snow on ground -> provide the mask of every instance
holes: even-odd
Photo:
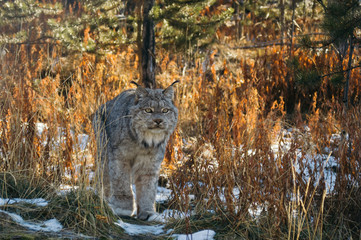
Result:
[[[326,189],[327,193],[331,193],[334,188],[336,177],[336,173],[332,170],[338,166],[338,162],[336,158],[331,155],[331,150],[326,147],[325,152],[329,154],[319,154],[312,150],[306,153],[302,153],[301,149],[296,149],[297,159],[293,163],[293,165],[295,172],[301,175],[305,182],[308,182],[311,176],[311,172],[315,173],[317,178],[315,182],[315,187],[318,187],[319,181],[323,176],[326,185]],[[290,151],[293,139],[297,138],[298,133],[298,129],[291,128],[286,130],[282,129],[279,135],[282,141],[275,141],[271,147],[272,150],[276,157],[280,154],[284,154]],[[330,142],[334,142],[339,140],[341,138],[340,134],[333,134],[330,138]],[[310,128],[305,127],[305,135],[309,135]],[[309,141],[310,149],[314,148],[313,143]],[[300,165],[307,166],[302,169]]]
[[[141,225],[126,223],[121,220],[118,220],[115,224],[123,228],[126,233],[133,236],[136,235],[145,235],[150,234],[157,235],[164,234],[165,232],[163,228],[164,228],[164,225],[150,225],[152,226],[145,225]]]
[[[182,219],[188,217],[192,216],[191,215],[190,213],[187,213],[172,209],[167,209],[163,211],[156,220],[162,222],[166,222],[170,219]]]
[[[189,235],[183,234],[175,234],[171,236],[176,237],[177,237],[177,240],[212,240],[214,237],[216,233],[212,230],[203,230]]]
[[[167,231],[164,229],[165,225],[161,224],[150,226],[141,225],[126,223],[119,219],[116,223],[118,226],[122,227],[127,234],[135,236],[136,235],[145,235],[149,234],[158,235],[169,234],[172,232],[172,228]],[[174,234],[170,236],[178,240],[213,240],[216,233],[212,230],[205,230],[191,234]],[[164,223],[168,222],[171,219],[181,219],[190,216],[190,213],[185,213],[177,210],[171,209],[166,209],[156,217],[153,220]],[[166,201],[170,198],[171,190],[162,187],[158,187],[157,192],[156,201],[161,203]]]
[[[76,145],[80,151],[84,151],[87,149],[89,141],[90,141],[89,136],[90,135],[84,134],[77,134],[72,130],[70,130],[70,133],[73,139],[76,143]],[[58,135],[51,140],[55,144],[59,144],[65,141],[65,129],[58,126],[57,131]],[[40,123],[35,123],[37,135],[41,136],[44,132],[45,130],[49,130],[47,124],[38,122]],[[46,145],[47,141],[43,141],[43,145]]]
[[[11,217],[11,219],[20,225],[31,230],[37,231],[56,232],[60,231],[63,227],[62,226],[57,219],[51,219],[46,221],[38,222],[27,221],[23,219],[20,215],[2,210],[0,210],[0,212],[6,214]],[[42,198],[29,199],[13,198],[12,199],[6,198],[0,198],[0,206],[7,205],[11,205],[19,203],[25,203],[34,205],[39,207],[43,207],[48,205],[48,201]]]
[[[329,156],[325,154],[307,154],[303,157],[300,152],[299,154],[298,152],[297,157],[300,161],[294,163],[294,168],[297,173],[301,174],[300,162],[305,165],[307,164],[311,167],[304,169],[303,174],[303,179],[307,182],[311,176],[310,172],[313,171],[317,174],[317,178],[315,182],[315,187],[319,186],[321,178],[324,177],[326,191],[328,194],[332,192],[334,188],[336,179],[336,172],[332,169],[338,165],[337,161],[334,156]]]
[[[171,193],[171,190],[163,187],[158,187],[157,190],[156,201],[160,203],[163,203],[167,201],[168,200]]]
[[[19,203],[26,203],[35,205],[41,207],[47,206],[48,205],[48,201],[42,198],[28,199],[12,198],[14,199],[4,198],[6,199],[0,198],[0,206],[7,205],[9,205]]]
[[[57,219],[52,219],[45,221],[37,222],[24,220],[20,215],[2,210],[0,212],[6,214],[11,217],[11,219],[20,225],[31,230],[49,232],[60,232],[63,228]],[[171,229],[167,231],[164,229],[165,225],[161,224],[149,226],[147,225],[140,225],[123,222],[122,220],[118,220],[115,224],[123,228],[126,233],[133,236],[140,235],[145,235],[149,234],[156,235],[170,234],[173,230]],[[22,203],[32,204],[39,207],[43,207],[48,205],[48,201],[42,198],[29,199],[13,198],[12,199],[6,198],[0,198],[0,206]],[[191,215],[172,209],[167,209],[160,214],[153,220],[164,223],[172,219],[181,219]],[[211,240],[215,234],[214,231],[209,230],[203,231],[189,235],[180,234],[171,236],[177,239],[197,239]],[[161,203],[166,201],[170,198],[171,190],[163,187],[158,187],[157,192],[156,200]],[[73,189],[77,189],[77,186],[62,185],[59,194],[65,194]]]
[[[37,231],[54,232],[59,232],[63,227],[57,219],[51,219],[46,221],[36,222],[32,222],[24,220],[20,215],[1,210],[0,211],[0,212],[6,214],[11,217],[11,219],[20,225],[31,230]]]
[[[115,224],[123,228],[126,233],[132,236],[142,235],[146,235],[150,234],[155,235],[169,234],[172,230],[171,229],[166,232],[164,229],[165,225],[153,225],[149,226],[145,225],[141,225],[126,223],[121,220],[118,220]],[[214,237],[216,233],[212,230],[204,230],[191,234],[174,234],[170,237],[173,237],[178,240],[213,240]]]

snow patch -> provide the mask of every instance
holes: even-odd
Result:
[[[42,198],[29,199],[13,198],[12,199],[6,198],[0,198],[0,206],[7,205],[9,205],[19,203],[26,203],[35,205],[39,207],[43,207],[48,205],[48,201]]]
[[[17,214],[11,213],[1,210],[0,211],[0,212],[6,214],[11,217],[13,221],[14,221],[20,225],[27,228],[31,230],[37,231],[54,232],[59,232],[63,227],[57,219],[52,219],[45,221],[37,223],[33,222],[25,221],[21,216]]]
[[[169,189],[162,187],[158,187],[157,190],[156,201],[162,203],[166,202],[170,197],[172,191]]]
[[[172,209],[167,209],[162,212],[163,213],[157,214],[151,219],[149,220],[158,222],[167,223],[169,220],[174,219],[183,219],[191,216],[191,213],[187,213]]]
[[[115,224],[119,226],[124,229],[125,232],[130,235],[144,235],[148,234],[159,235],[164,233],[164,225],[155,225],[149,226],[145,225],[141,225],[126,223],[121,220],[118,220]]]
[[[213,240],[216,233],[212,230],[203,230],[189,235],[183,234],[175,234],[171,236],[178,238],[176,239],[178,240]]]

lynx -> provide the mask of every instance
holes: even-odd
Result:
[[[150,220],[156,216],[155,207],[155,203],[157,184],[161,163],[163,160],[167,143],[170,136],[176,127],[178,115],[178,111],[173,102],[174,96],[174,92],[173,85],[175,82],[166,89],[152,89],[144,88],[138,85],[136,89],[126,90],[116,97],[103,105],[97,110],[93,118],[93,126],[97,142],[97,151],[103,167],[103,188],[104,194],[108,202],[115,214],[120,215],[132,216],[136,208],[137,210],[137,218],[144,220]],[[132,189],[133,184],[135,185],[136,201]]]

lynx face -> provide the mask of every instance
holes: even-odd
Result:
[[[173,90],[150,89],[138,88],[136,91],[135,105],[131,109],[132,120],[131,124],[134,131],[142,144],[147,147],[154,147],[165,142],[175,127],[177,122],[178,112],[173,103]]]

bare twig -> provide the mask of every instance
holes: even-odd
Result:
[[[333,72],[319,76],[322,78],[330,76],[336,74],[347,72],[353,69],[361,67],[361,63],[360,65],[355,65],[357,66],[350,67],[347,69],[341,71]]]
[[[263,42],[253,45],[243,46],[233,47],[233,49],[250,49],[259,48],[263,48],[271,46],[280,46],[285,45],[290,46],[291,44],[292,43],[283,42],[272,41],[268,42]],[[304,46],[303,44],[293,44],[293,47],[298,48]],[[320,44],[324,43],[324,41],[316,41],[315,44]],[[321,48],[322,46],[318,47]]]

